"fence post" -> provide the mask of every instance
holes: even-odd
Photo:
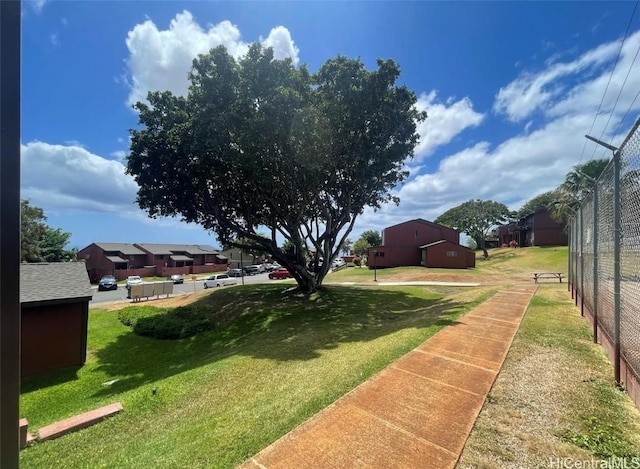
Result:
[[[620,317],[621,313],[620,308],[621,302],[620,298],[621,278],[620,256],[621,246],[621,202],[620,179],[620,152],[616,150],[613,155],[614,173],[614,193],[613,197],[614,209],[614,288],[613,296],[614,298],[614,352],[615,380],[618,385],[621,385],[620,353],[621,337]]]
[[[579,232],[580,240],[579,244],[580,248],[580,306],[581,316],[585,317],[584,316],[584,272],[585,268],[584,263],[584,228],[583,211],[583,207],[580,207],[579,214],[580,224],[580,228]]]
[[[571,263],[571,259],[572,241],[573,231],[571,227],[571,222],[569,221],[567,222],[568,238],[568,271],[567,275],[568,279],[567,284],[568,291],[570,291],[573,299],[573,293],[571,284],[573,279],[571,269],[572,265]]]
[[[598,206],[599,202],[598,189],[598,183],[594,184],[593,201],[593,302],[592,306],[593,318],[593,339],[594,343],[598,342],[598,294],[598,235],[599,237],[598,228]]]

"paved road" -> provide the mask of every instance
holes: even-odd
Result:
[[[123,286],[119,285],[118,290],[106,291],[97,291],[97,287],[93,287],[93,297],[91,304],[112,302],[127,299],[127,289]],[[185,280],[184,284],[174,284],[174,293],[185,293],[203,290],[205,276],[198,276],[198,280],[194,281],[190,280],[191,276],[185,276]],[[256,275],[244,277],[244,284],[256,284],[272,282],[279,282],[276,280],[270,280],[267,273],[262,273]],[[243,278],[237,277],[238,284],[242,284]]]

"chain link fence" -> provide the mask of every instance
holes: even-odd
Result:
[[[640,390],[640,120],[639,118],[621,146],[614,154],[613,158],[569,222],[569,273],[570,287],[577,304],[579,299],[583,313],[588,315],[594,327],[594,340],[602,343],[610,354],[615,367],[616,381]]]

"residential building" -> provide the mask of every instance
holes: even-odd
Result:
[[[91,281],[95,283],[104,275],[114,275],[119,281],[130,275],[167,277],[173,274],[196,274],[217,271],[223,271],[227,269],[227,258],[214,248],[208,245],[170,244],[140,243],[131,244],[125,243],[93,243],[78,252],[77,259],[85,261]]]
[[[546,209],[542,209],[532,213],[512,223],[498,227],[498,234],[501,246],[508,246],[514,242],[520,247],[531,246],[566,246],[568,243],[568,237],[563,224],[553,219]]]
[[[382,245],[368,248],[368,268],[380,268],[402,266],[418,266],[448,268],[460,268],[475,267],[475,253],[469,249],[459,244],[459,234],[456,230],[422,219],[415,219],[385,228],[382,232]]]

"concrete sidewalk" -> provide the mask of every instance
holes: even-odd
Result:
[[[454,468],[469,434],[507,354],[519,325],[537,286],[516,286],[500,292],[352,391],[241,465],[241,469],[304,468]]]

